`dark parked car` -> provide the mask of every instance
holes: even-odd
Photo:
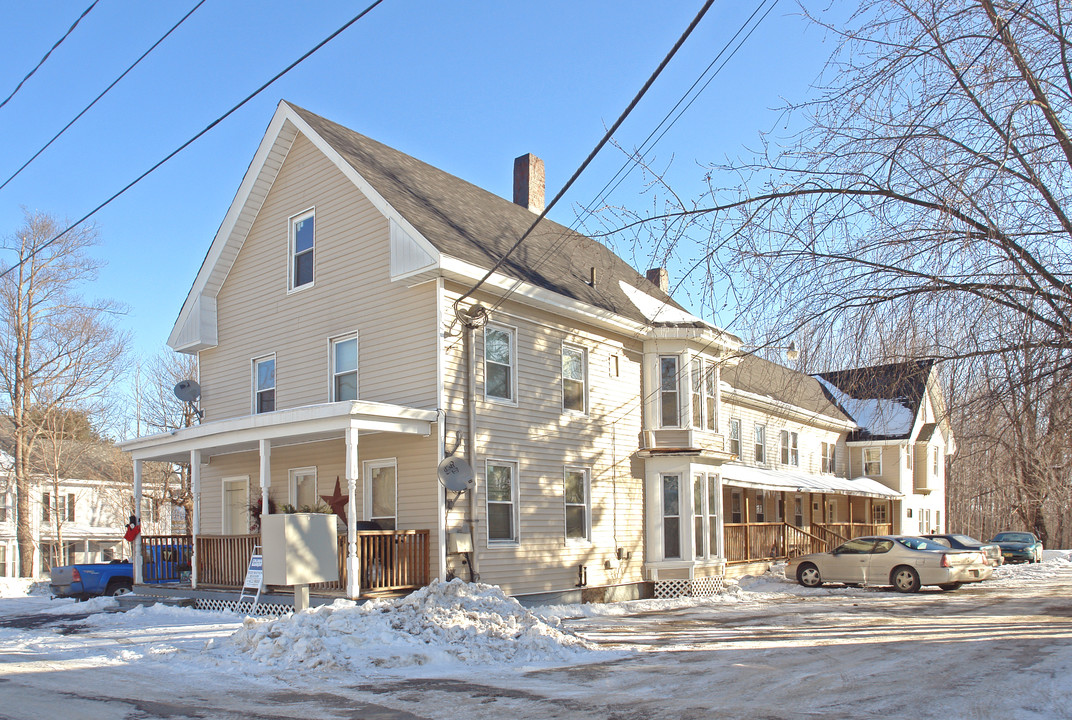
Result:
[[[1043,545],[1037,536],[1029,532],[1003,532],[998,534],[990,541],[998,544],[1001,548],[1002,554],[1006,562],[1021,562],[1036,563],[1042,561],[1043,553]]]
[[[984,543],[966,535],[960,534],[925,534],[924,537],[953,549],[981,551],[985,554],[989,563],[993,567],[997,567],[1005,563],[1000,546],[994,543]]]

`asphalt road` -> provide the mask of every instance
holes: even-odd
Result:
[[[756,602],[702,606],[622,617],[569,621],[569,625],[595,643],[631,651],[612,661],[550,670],[509,669],[447,678],[398,677],[383,679],[284,675],[254,686],[215,677],[146,677],[136,663],[81,668],[78,658],[38,657],[31,646],[0,657],[0,718],[64,720],[194,718],[405,720],[451,718],[538,718],[638,720],[642,718],[1002,718],[1072,718],[1072,568],[1057,576],[1020,587],[969,586],[951,594],[928,590],[909,597],[882,590],[816,594]]]

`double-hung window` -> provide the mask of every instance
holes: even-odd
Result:
[[[766,442],[765,437],[766,425],[757,423],[754,427],[754,455],[756,463],[766,463]]]
[[[835,443],[822,442],[821,445],[821,468],[822,472],[832,474],[836,472],[836,457],[835,453],[836,447]]]
[[[397,484],[396,463],[395,459],[364,462],[364,474],[366,478],[366,515],[369,520],[375,522],[384,530],[395,530],[397,525]]]
[[[781,456],[781,462],[786,465],[799,466],[799,438],[798,433],[785,430],[782,430],[780,434]]]
[[[276,406],[275,399],[276,382],[275,363],[275,355],[253,360],[253,386],[254,396],[253,409],[254,413],[264,413],[274,411]]]
[[[681,559],[680,490],[680,476],[675,474],[668,474],[662,476],[663,554],[664,559]]]
[[[513,330],[505,327],[488,325],[484,330],[484,362],[485,398],[493,400],[515,402],[515,334]]]
[[[741,421],[738,419],[729,419],[729,452],[740,457],[741,453]]]
[[[356,335],[332,340],[332,401],[340,401],[357,400],[357,340]]]
[[[714,474],[696,473],[693,480],[694,531],[695,553],[696,559],[711,558],[718,556],[718,503],[717,476]]]
[[[316,467],[293,468],[289,470],[289,492],[290,504],[297,512],[311,512],[317,507],[319,499],[317,492]]]
[[[486,463],[486,506],[489,544],[500,543],[517,543],[519,538],[518,527],[518,490],[517,463],[490,459]]]
[[[881,447],[872,447],[870,448],[864,448],[863,452],[864,476],[879,476],[882,474],[881,459]]]
[[[290,218],[289,233],[289,289],[293,290],[306,286],[312,286],[314,279],[315,212],[311,210]]]
[[[585,468],[566,467],[564,473],[564,486],[563,490],[565,509],[565,536],[567,540],[586,541],[590,539],[590,501],[589,471]]]
[[[674,356],[661,356],[659,360],[660,414],[660,427],[680,427],[679,393],[678,386],[678,358]]]
[[[587,365],[586,351],[582,348],[566,345],[562,346],[562,379],[563,409],[570,412],[583,413],[587,411],[587,396],[586,387]]]
[[[693,358],[690,365],[692,424],[695,429],[713,431],[717,430],[717,414],[715,390],[715,367],[713,363],[699,358]]]

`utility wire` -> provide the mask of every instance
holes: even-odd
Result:
[[[462,301],[470,296],[494,274],[531,233],[563,196],[606,144],[640,101],[675,55],[713,4],[714,0],[706,0],[703,6],[675,44],[617,120],[606,132],[603,137],[562,188],[523,234],[484,275],[481,279],[454,302],[455,313],[460,316],[459,308]]]
[[[80,224],[84,222],[115,200],[223,121],[332,40],[368,14],[385,0],[375,0],[371,4],[300,57],[255,90],[237,104],[117,192],[59,233],[29,253],[12,266],[0,272],[0,278],[5,277],[15,269],[29,261]]]
[[[57,40],[44,56],[30,72],[22,79],[11,93],[0,104],[0,108],[4,107],[45,62],[51,54],[74,30],[83,18],[86,17],[100,0],[94,0],[82,13],[75,21],[61,38]]]
[[[144,59],[174,31],[188,19],[207,0],[198,0],[200,1],[150,47],[132,64],[99,94],[30,158],[0,185],[1,190],[13,180],[30,164],[87,112]]]
[[[734,56],[780,0],[774,0],[767,9],[718,67],[708,78],[707,75],[751,23],[769,0],[761,0],[751,14],[725,44],[715,57],[658,124],[652,129],[636,153],[650,152],[703,92]],[[602,200],[611,195],[632,172],[637,165],[633,158],[627,158],[621,167],[603,187],[593,200],[588,203],[567,228],[576,231],[590,215],[594,214],[594,207]],[[535,263],[534,267],[540,265],[557,252],[570,235],[564,232],[560,236]],[[490,309],[498,309],[516,290],[516,285],[502,296]],[[678,109],[682,108],[669,124],[663,128]],[[689,97],[699,85],[699,90]]]

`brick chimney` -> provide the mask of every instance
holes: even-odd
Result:
[[[668,272],[665,267],[651,268],[646,273],[647,279],[665,293],[669,292],[669,281]]]
[[[515,159],[513,171],[513,202],[537,214],[543,213],[545,205],[545,184],[544,165],[541,159],[531,154],[526,154]]]

